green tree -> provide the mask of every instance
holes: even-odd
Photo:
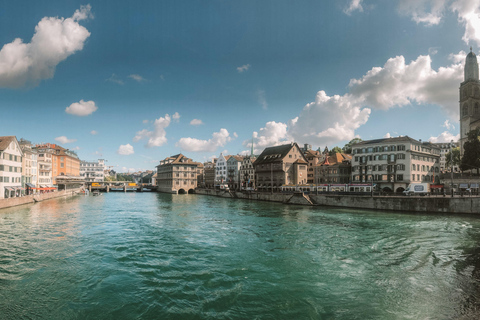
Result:
[[[461,167],[460,165],[462,171],[476,169],[479,175],[480,163],[480,142],[479,138],[480,134],[480,128],[474,129],[476,130],[471,130],[468,134],[468,139],[465,143],[463,147],[464,147],[464,152],[463,156],[461,160]]]
[[[332,156],[337,153],[342,153],[343,151],[340,147],[336,146],[331,150],[329,152],[329,156]]]
[[[347,144],[346,143],[342,149],[344,154],[345,153],[350,154],[352,153],[352,146],[357,143],[362,142],[363,140],[359,138],[355,138],[351,140]]]
[[[460,153],[460,148],[458,147],[456,148],[454,148],[445,155],[446,161],[446,168],[450,168],[453,166],[460,166],[461,162]]]

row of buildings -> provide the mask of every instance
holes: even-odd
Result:
[[[16,136],[0,136],[0,199],[6,198],[19,197],[28,194],[47,192],[51,192],[57,190],[60,181],[77,181],[81,182],[86,181],[90,182],[99,181],[104,181],[106,171],[105,160],[101,159],[97,161],[82,161],[74,151],[62,147],[56,144],[47,143],[33,144],[29,141],[24,139],[17,140]]]
[[[439,185],[439,174],[445,170],[445,156],[450,149],[459,144],[436,144],[413,139],[407,136],[400,136],[359,142],[352,146],[352,154],[336,153],[330,157],[327,147],[324,151],[314,150],[307,144],[300,148],[297,143],[293,143],[267,148],[258,156],[223,155],[203,164],[179,154],[163,159],[157,167],[157,189],[162,192],[185,193],[192,192],[196,187],[213,188],[223,188],[227,186],[231,189],[238,190],[256,189],[266,191],[280,190],[281,186],[296,185],[341,184],[354,183],[375,185],[378,190],[401,192],[411,183],[426,182]]]

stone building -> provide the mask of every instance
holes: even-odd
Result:
[[[312,146],[308,144],[305,144],[303,148],[301,148],[302,151],[308,163],[307,184],[311,184],[315,183],[315,167],[325,161],[325,155],[320,151],[320,147],[318,150],[312,150]]]
[[[173,156],[165,158],[157,167],[157,191],[161,192],[178,194],[193,193],[197,185],[197,168],[199,164],[181,154],[178,154]]]
[[[240,170],[243,159],[243,157],[242,156],[234,155],[235,156],[230,156],[228,160],[227,161],[227,182],[229,186],[230,189],[235,190],[239,189],[240,187],[240,180],[241,182],[240,174]]]
[[[472,48],[470,48],[470,52],[466,58],[464,70],[464,82],[461,83],[459,88],[460,94],[460,102],[459,106],[460,110],[460,148],[461,156],[463,156],[464,150],[464,144],[467,140],[469,131],[480,127],[480,92],[479,69],[476,55],[472,52]]]
[[[215,184],[215,169],[217,158],[215,158],[211,161],[203,163],[204,167],[204,173],[205,187],[208,188],[214,188]]]
[[[16,197],[19,197],[23,195],[24,191],[21,185],[22,171],[22,163],[23,153],[19,144],[15,136],[1,136],[0,139],[0,199]]]
[[[266,148],[258,157],[254,163],[254,167],[256,176],[257,190],[272,191],[278,190],[283,185],[303,185],[307,183],[307,167],[308,163],[297,143],[288,144],[274,147]]]
[[[435,183],[439,182],[440,163],[440,148],[431,143],[413,139],[407,136],[400,136],[402,137],[385,138],[360,142],[352,146],[353,157],[352,162],[352,183],[373,183],[377,185],[377,189],[387,191],[403,192],[410,183],[425,182]]]
[[[351,167],[352,155],[348,154],[340,153],[336,153],[332,156],[326,156],[324,162],[315,166],[314,165],[315,174],[314,178],[315,184],[346,184],[350,183],[351,177]]]

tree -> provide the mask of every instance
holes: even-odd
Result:
[[[459,166],[461,162],[460,155],[460,148],[458,147],[456,148],[454,148],[445,155],[446,161],[446,169],[452,167],[452,165],[455,166]]]
[[[352,146],[357,143],[362,142],[363,140],[359,138],[355,138],[351,140],[342,148],[343,152],[344,153],[351,154],[352,152]]]
[[[337,153],[342,153],[343,151],[340,147],[336,146],[331,150],[329,152],[329,156],[332,156],[336,154]]]
[[[480,163],[480,138],[479,140],[480,132],[480,128],[476,128],[478,129],[472,130],[468,134],[468,138],[464,145],[464,152],[463,156],[461,160],[461,171],[476,169],[479,175]]]

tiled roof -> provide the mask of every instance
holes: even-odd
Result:
[[[0,150],[4,150],[9,146],[11,142],[15,140],[17,138],[14,136],[1,136],[0,139]]]
[[[284,158],[292,148],[296,146],[298,149],[298,145],[295,143],[291,143],[293,144],[287,144],[273,147],[269,147],[263,150],[263,151],[255,161],[255,165],[261,164],[262,163],[266,163],[275,162],[280,160]]]

